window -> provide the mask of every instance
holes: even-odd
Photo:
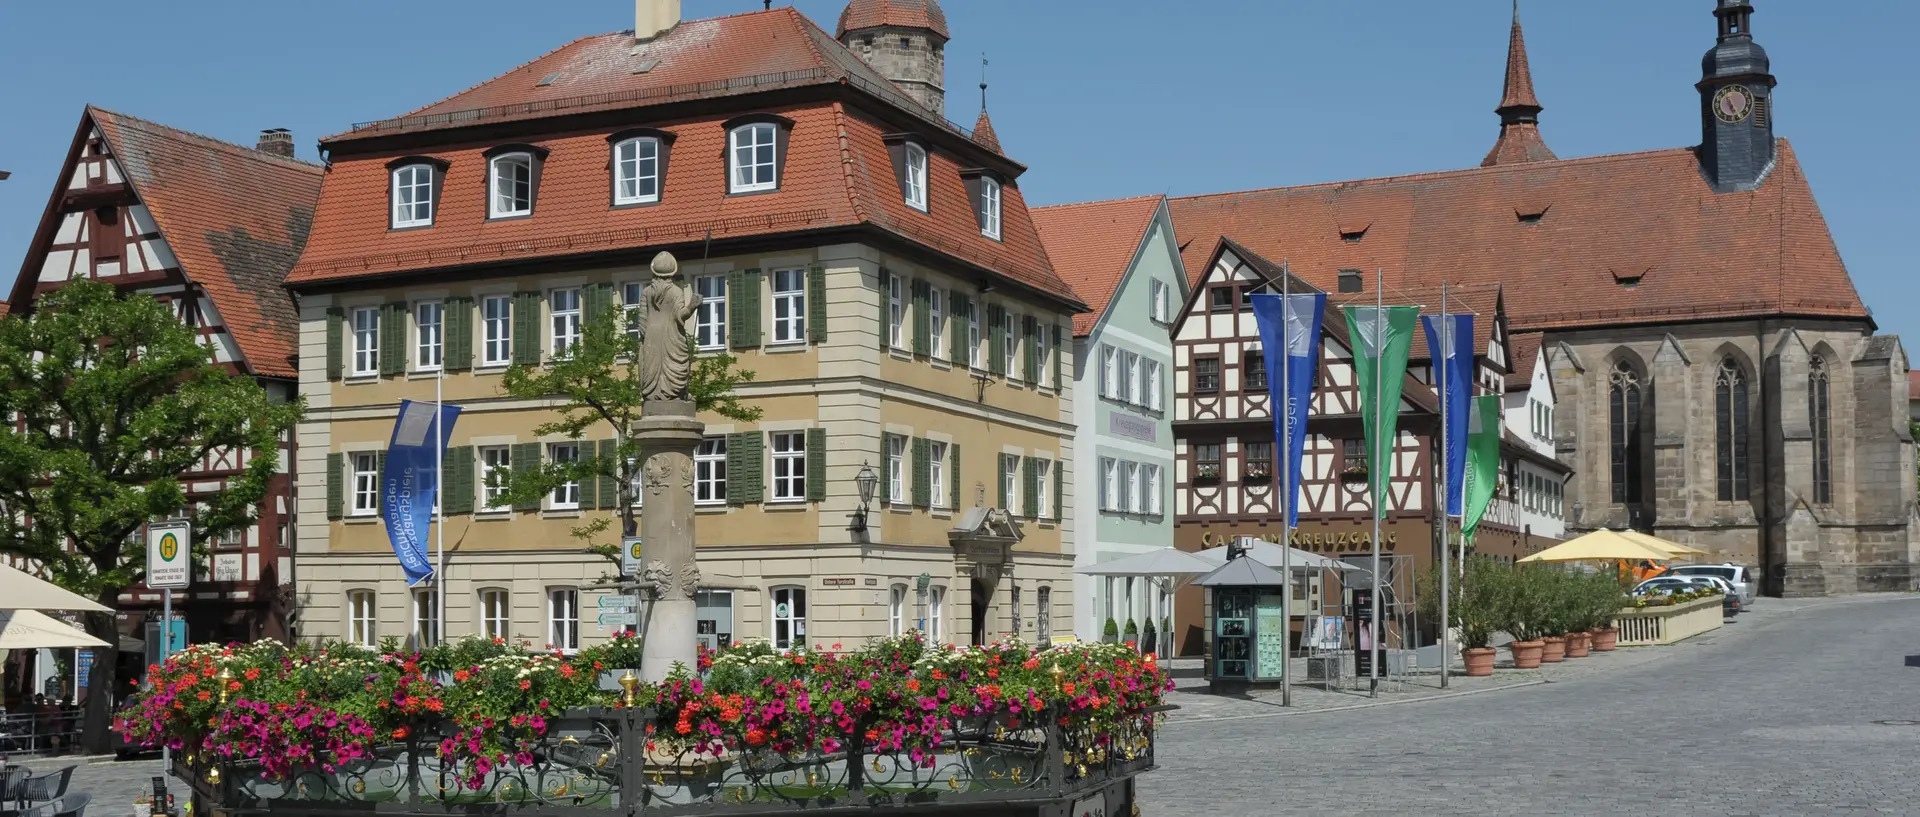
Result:
[[[614,204],[629,205],[658,202],[660,188],[659,165],[660,142],[657,138],[643,137],[620,141],[614,148]]]
[[[1037,518],[1052,518],[1052,471],[1054,464],[1052,460],[1040,459],[1036,461],[1035,473],[1036,477],[1036,502],[1038,509]]]
[[[577,590],[570,588],[554,588],[548,592],[548,647],[566,652],[577,650],[579,646],[579,611]]]
[[[897,275],[890,275],[888,279],[888,346],[896,350],[906,349],[905,332],[905,306],[903,297],[904,279]]]
[[[800,269],[776,270],[773,277],[773,343],[803,343],[806,339],[806,290],[805,271]]]
[[[967,322],[969,358],[967,362],[970,367],[976,369],[983,368],[981,345],[980,307],[978,303],[969,300],[966,304],[966,316]]]
[[[580,483],[576,479],[560,483],[554,488],[550,496],[550,510],[575,510],[579,508],[580,500]],[[579,449],[576,443],[550,444],[548,449],[550,461],[556,465],[564,465],[577,462],[579,458]]]
[[[903,191],[905,202],[910,206],[923,211],[928,210],[927,195],[927,174],[928,156],[923,148],[913,143],[908,143],[904,146],[906,158],[904,172],[905,187]]]
[[[1018,336],[1014,327],[1019,324],[1019,317],[1011,311],[1004,311],[1002,315],[1002,321],[1000,329],[1002,336],[1002,352],[1001,369],[1011,380],[1017,371],[1014,361],[1018,360]]]
[[[481,636],[490,640],[504,640],[508,638],[511,613],[509,591],[502,589],[487,589],[480,592],[481,610]]]
[[[725,275],[707,275],[694,278],[695,290],[702,299],[695,318],[694,334],[696,343],[700,349],[724,349],[727,343],[727,285]]]
[[[378,471],[378,456],[370,451],[351,454],[353,486],[353,501],[350,515],[357,516],[372,515],[378,513],[380,478]]]
[[[375,647],[377,643],[377,616],[376,597],[373,590],[350,590],[348,594],[349,628],[349,642],[364,647]]]
[[[1729,356],[1721,362],[1715,378],[1715,407],[1716,453],[1718,500],[1723,501],[1742,501],[1749,498],[1748,439],[1748,382],[1739,364]]]
[[[982,176],[979,181],[981,207],[980,222],[982,236],[997,240],[1001,239],[1001,222],[1002,210],[1001,203],[1002,191],[1000,183],[994,179]]]
[[[1119,468],[1118,461],[1112,458],[1103,457],[1100,461],[1102,475],[1100,505],[1102,510],[1110,511],[1119,510],[1121,498]]]
[[[1142,465],[1142,477],[1144,484],[1144,491],[1146,498],[1146,513],[1152,515],[1159,515],[1163,512],[1161,482],[1161,471],[1160,466],[1152,464]]]
[[[1125,369],[1127,378],[1126,393],[1126,402],[1137,405],[1144,402],[1144,390],[1142,381],[1143,371],[1142,361],[1139,355],[1128,351],[1126,355]]]
[[[1241,284],[1238,288],[1238,310],[1249,310],[1252,305],[1251,296],[1262,290],[1265,285],[1256,282]]]
[[[436,371],[442,367],[444,339],[443,330],[444,305],[438,301],[418,303],[415,308],[416,342],[415,369],[422,371]]]
[[[1035,348],[1034,353],[1035,366],[1037,370],[1034,375],[1037,385],[1044,387],[1052,386],[1051,346],[1052,334],[1051,325],[1042,322],[1037,328],[1034,337]]]
[[[932,586],[928,592],[927,630],[929,643],[935,645],[944,644],[944,604],[945,588],[940,586]]]
[[[1809,363],[1809,416],[1813,446],[1813,489],[1815,504],[1830,504],[1832,500],[1832,453],[1829,376],[1824,358],[1815,355]]]
[[[1019,455],[1002,454],[1004,495],[1002,507],[1010,514],[1017,514],[1019,494]]]
[[[1266,390],[1268,386],[1268,376],[1264,351],[1247,352],[1243,357],[1242,376],[1242,390]]]
[[[1220,359],[1216,357],[1202,357],[1194,359],[1195,387],[1195,393],[1217,393],[1220,389]]]
[[[483,340],[482,365],[508,365],[511,361],[511,299],[507,296],[487,296],[482,301]]]
[[[530,153],[516,152],[495,156],[490,163],[490,181],[489,218],[515,217],[531,215],[533,204],[533,158]]]
[[[1273,442],[1245,442],[1243,449],[1243,481],[1256,482],[1272,479],[1273,474]]]
[[[436,591],[429,589],[419,589],[412,592],[412,622],[411,635],[414,650],[423,650],[439,643],[441,631]]]
[[[947,322],[944,307],[944,290],[937,288],[930,288],[928,296],[930,340],[933,358],[937,360],[946,360],[948,355]]]
[[[557,359],[565,358],[580,340],[582,321],[581,291],[577,289],[557,289],[550,294],[552,356]]]
[[[1233,290],[1231,286],[1224,285],[1209,288],[1208,295],[1209,311],[1233,311],[1234,307],[1233,298]]]
[[[1162,397],[1163,387],[1161,381],[1161,364],[1156,360],[1147,360],[1146,367],[1145,381],[1147,392],[1144,404],[1146,408],[1157,412],[1162,409]]]
[[[1101,350],[1102,361],[1101,376],[1101,395],[1108,399],[1118,399],[1120,385],[1119,370],[1119,351],[1110,346],[1102,345]]]
[[[773,606],[773,646],[781,651],[805,647],[806,627],[806,590],[798,587],[779,587],[772,590]]]
[[[505,498],[510,471],[510,455],[508,446],[487,446],[478,449],[480,465],[480,488],[481,512],[493,510],[505,510],[507,506]]]
[[[643,283],[635,281],[622,284],[621,303],[626,332],[631,342],[639,342],[642,330],[644,289]]]
[[[1357,269],[1343,269],[1338,272],[1338,293],[1357,293],[1363,291],[1363,283],[1362,272]]]
[[[731,174],[730,193],[742,193],[777,189],[776,145],[777,129],[772,123],[755,123],[736,128],[730,133],[731,156]]]
[[[772,433],[773,501],[805,501],[806,470],[805,433],[800,431],[788,432]]]
[[[1128,461],[1123,463],[1122,470],[1126,500],[1126,513],[1140,513],[1144,510],[1143,497],[1141,491],[1142,486],[1139,477],[1139,463]]]
[[[1642,501],[1641,439],[1640,423],[1642,400],[1639,376],[1626,360],[1616,364],[1610,375],[1609,405],[1610,435],[1610,477],[1612,501],[1616,503],[1636,503]]]
[[[695,451],[694,462],[694,499],[697,504],[723,504],[727,498],[727,446],[725,437],[705,437]]]
[[[1170,307],[1170,291],[1168,286],[1164,281],[1153,278],[1150,282],[1150,313],[1152,320],[1161,323],[1169,323]]]
[[[1042,586],[1037,591],[1036,642],[1043,649],[1051,644],[1051,592],[1050,587]]]
[[[887,449],[885,466],[887,477],[887,492],[885,499],[892,504],[905,504],[908,499],[906,488],[905,459],[906,436],[889,434],[887,438]]]
[[[894,636],[904,635],[906,631],[906,601],[907,589],[905,585],[895,584],[890,587],[888,612],[889,616],[889,635]]]
[[[395,169],[392,174],[392,193],[394,209],[391,226],[395,229],[428,226],[433,222],[433,182],[434,168],[427,164],[412,164]]]
[[[379,311],[375,308],[360,308],[353,311],[353,356],[351,374],[356,375],[374,375],[378,373],[379,359]]]
[[[942,508],[947,506],[949,499],[945,476],[948,450],[948,443],[931,440],[928,444],[929,486],[929,493],[932,507]]]
[[[1196,477],[1205,479],[1218,480],[1221,475],[1222,445],[1217,443],[1196,444],[1195,451]]]

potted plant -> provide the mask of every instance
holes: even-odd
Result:
[[[1216,485],[1220,480],[1220,466],[1216,463],[1198,465],[1191,483],[1197,486]]]
[[[1542,590],[1541,570],[1535,566],[1502,571],[1500,581],[1504,588],[1500,629],[1508,633],[1514,640],[1508,645],[1517,669],[1537,669],[1540,665],[1544,648],[1542,625],[1545,605]]]
[[[1448,626],[1458,631],[1466,676],[1483,677],[1492,675],[1496,652],[1490,645],[1492,634],[1499,626],[1505,568],[1484,557],[1474,557],[1467,562],[1463,577],[1449,584]],[[1438,617],[1438,566],[1423,578],[1420,592],[1423,615]]]
[[[1105,623],[1103,631],[1103,641],[1107,643],[1117,643],[1119,640],[1120,630],[1117,621],[1109,616]]]
[[[1139,651],[1143,653],[1158,653],[1158,633],[1154,623],[1150,618],[1146,623],[1142,632],[1139,647]]]
[[[1617,574],[1603,571],[1594,577],[1593,600],[1597,623],[1591,630],[1593,651],[1613,651],[1617,646],[1617,629],[1614,625],[1615,618],[1621,609],[1631,606],[1632,600],[1625,591]]]
[[[1248,484],[1266,484],[1272,482],[1273,476],[1270,466],[1263,464],[1249,464],[1242,476],[1242,482]]]
[[[1343,469],[1339,476],[1341,483],[1349,485],[1367,483],[1369,475],[1369,471],[1366,465],[1351,465]]]
[[[1541,598],[1541,609],[1540,630],[1543,642],[1542,663],[1558,663],[1566,659],[1567,635],[1570,630],[1569,619],[1573,613],[1575,601],[1569,592],[1571,576],[1558,569],[1552,568],[1538,568],[1533,571],[1539,583]]]
[[[1122,642],[1138,647],[1140,640],[1140,631],[1136,621],[1130,618],[1126,623],[1123,633]]]
[[[1164,657],[1169,657],[1177,652],[1177,647],[1174,642],[1175,638],[1174,631],[1170,618],[1162,618],[1159,629],[1160,637],[1166,643],[1159,645],[1158,654]]]

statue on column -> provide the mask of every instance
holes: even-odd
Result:
[[[691,376],[693,360],[685,324],[697,313],[702,301],[701,295],[680,283],[678,263],[672,254],[662,251],[651,262],[652,278],[642,291],[641,306],[642,317],[638,329],[641,344],[637,363],[643,398],[647,400],[686,400]]]

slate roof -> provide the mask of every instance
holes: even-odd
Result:
[[[1137,198],[1036,208],[1031,213],[1053,269],[1091,309],[1074,317],[1074,336],[1086,337],[1104,314],[1109,303],[1136,256],[1165,197],[1156,195]]]
[[[928,29],[945,39],[951,39],[944,12],[936,0],[851,0],[843,10],[838,20],[836,38],[850,31],[881,26]]]

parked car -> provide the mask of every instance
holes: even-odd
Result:
[[[1752,569],[1730,563],[1714,565],[1682,565],[1673,567],[1661,576],[1707,576],[1716,577],[1724,580],[1736,590],[1744,609],[1751,606],[1755,598],[1757,575]]]
[[[1731,617],[1745,610],[1745,604],[1736,587],[1726,580],[1718,576],[1700,575],[1688,575],[1684,577],[1697,584],[1709,584],[1717,588],[1724,596],[1723,608],[1726,616]]]
[[[1681,577],[1660,576],[1644,580],[1634,587],[1631,593],[1636,596],[1669,595],[1680,590],[1687,588],[1695,584],[1689,580]]]

